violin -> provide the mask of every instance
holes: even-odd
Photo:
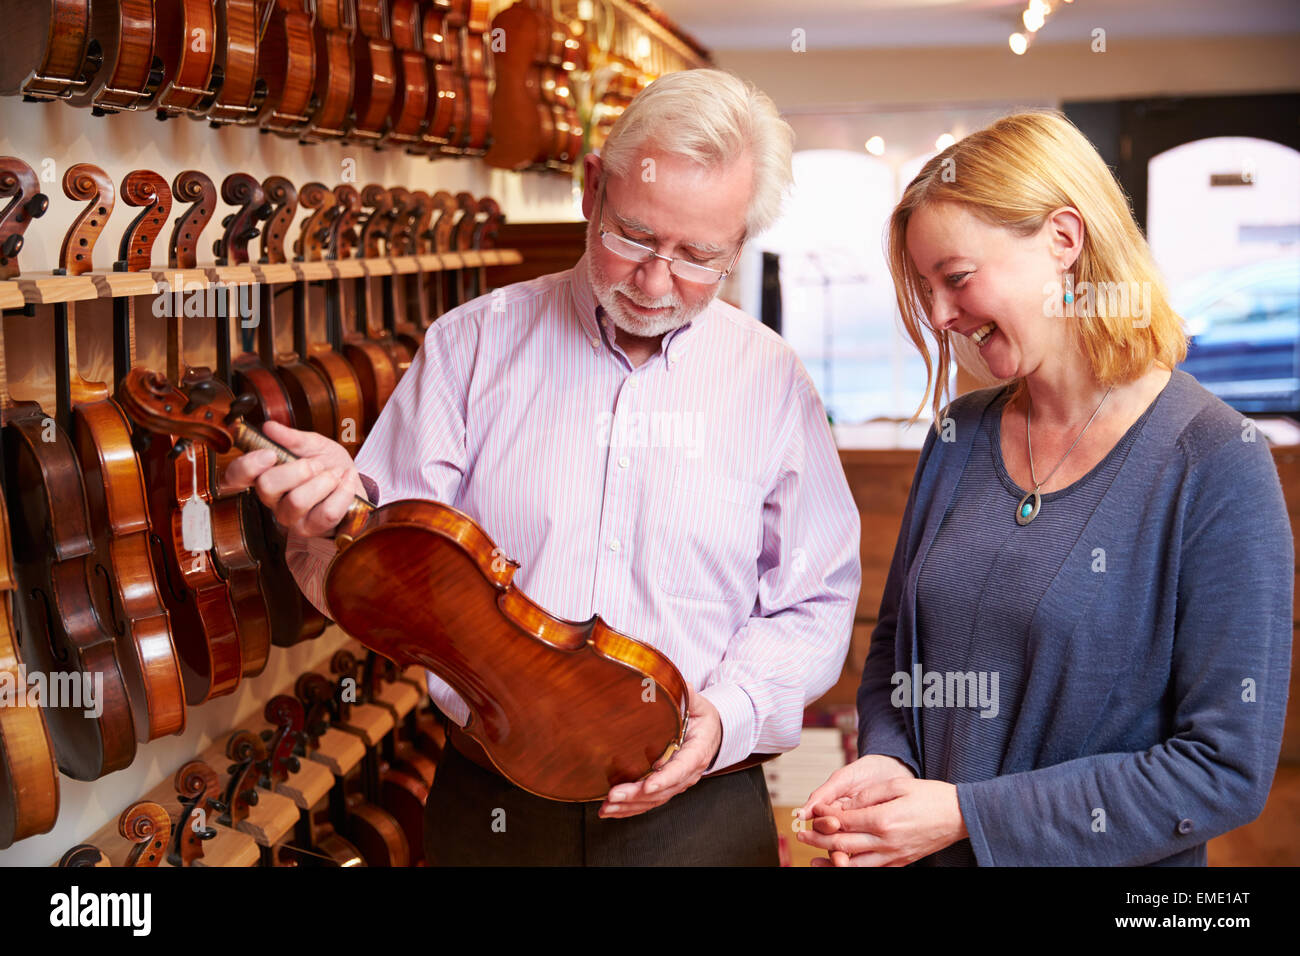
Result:
[[[77,365],[75,303],[70,302],[55,311],[60,322],[56,375],[58,403],[56,418],[71,439],[81,466],[94,546],[92,558],[95,584],[108,608],[131,703],[137,737],[141,743],[184,731],[186,714],[183,686],[169,616],[162,600],[150,547],[151,530],[144,477],[132,440],[130,421],[112,399],[111,384],[85,380]],[[143,208],[123,234],[115,272],[136,271],[149,265],[153,241],[161,231],[171,204],[170,189],[157,173],[141,170],[127,174],[122,183],[122,198],[129,205]],[[123,372],[133,364],[134,298],[125,296],[113,299],[115,368]],[[110,183],[97,168],[84,164],[68,169],[74,183],[84,173],[81,196],[92,200],[90,209],[107,205],[112,192]],[[85,249],[85,258],[71,272],[90,268],[90,248],[83,245],[84,235],[71,235],[72,245]],[[125,367],[117,361],[125,352]]]
[[[409,843],[398,821],[374,802],[371,778],[374,756],[373,748],[363,732],[347,727],[348,705],[343,699],[342,688],[321,674],[310,672],[301,675],[295,684],[295,693],[308,709],[307,722],[310,734],[319,742],[314,758],[330,763],[336,779],[329,801],[329,819],[335,829],[360,850],[369,866],[406,867],[410,861]],[[360,758],[339,762],[326,757],[324,743],[325,734],[351,739],[351,749],[359,750]]]
[[[0,4],[0,14],[3,18],[5,54],[0,60],[0,95],[22,94],[25,100],[36,101],[66,99],[85,90],[93,80],[103,60],[90,48],[91,0],[22,0]]]
[[[390,131],[393,106],[397,93],[397,58],[390,32],[390,20],[386,0],[355,0],[357,15],[353,52],[356,72],[352,109],[354,120],[348,135],[353,141],[374,144]]]
[[[277,331],[280,327],[278,298],[286,292],[298,299],[297,282],[278,288],[268,278],[269,270],[263,268],[260,272],[260,319],[257,331],[257,353],[261,365],[273,370],[289,402],[289,424],[298,429],[331,435],[335,432],[333,405],[329,384],[320,371],[306,362],[302,344],[294,342],[295,350],[283,352],[277,350]],[[285,236],[298,208],[298,194],[289,179],[272,175],[263,182],[263,191],[273,210],[262,233],[261,266],[287,265]],[[276,417],[268,407],[263,413],[264,417]],[[241,362],[236,360],[236,370],[241,371]]]
[[[0,850],[28,836],[49,831],[56,822],[59,806],[59,786],[53,746],[41,707],[0,707]],[[22,233],[31,220],[44,214],[47,203],[32,169],[17,159],[0,156],[0,199],[10,197],[0,212],[0,273],[19,274],[17,255],[22,243]],[[14,608],[17,587],[6,497],[0,493],[0,676],[20,693],[25,693]],[[0,396],[7,395],[2,332],[0,328]]]
[[[355,80],[355,67],[352,43],[356,30],[354,0],[312,0],[315,53],[315,72],[312,102],[314,106],[307,128],[299,136],[305,142],[340,139],[346,135],[349,112],[352,106]]]
[[[259,78],[266,88],[266,94],[261,103],[257,122],[263,130],[292,136],[303,130],[310,120],[313,85],[316,74],[316,46],[310,16],[306,13],[302,0],[269,0],[263,12],[259,50]]]
[[[164,860],[171,831],[170,815],[161,805],[151,801],[139,801],[125,809],[119,818],[118,827],[120,835],[131,843],[132,847],[124,863],[125,867],[158,867]]]
[[[162,60],[156,55],[155,0],[120,0],[116,3],[92,3],[90,56],[102,61],[91,83],[66,99],[70,106],[90,106],[95,116],[147,108],[152,101],[163,79]]]
[[[368,340],[376,342],[387,355],[394,370],[394,387],[404,371],[400,346],[394,341],[388,328],[391,323],[387,310],[391,307],[392,267],[383,257],[393,254],[392,233],[399,218],[406,218],[406,200],[399,203],[392,192],[377,184],[365,186],[361,196],[361,204],[371,210],[361,229],[355,255],[364,260],[365,271],[356,288],[356,327]],[[385,316],[381,324],[374,323],[375,307],[372,281],[375,274],[381,274],[382,302],[378,311]],[[379,403],[379,409],[387,401],[384,397]],[[397,196],[408,195],[404,189]]]
[[[464,124],[463,112],[468,108],[468,96],[464,80],[457,68],[459,56],[458,33],[454,34],[448,19],[452,12],[452,0],[432,0],[423,12],[422,32],[424,53],[428,59],[432,82],[426,126],[417,151],[436,154],[446,148],[455,129]]]
[[[306,728],[306,711],[301,701],[290,695],[278,695],[266,703],[264,718],[274,729],[263,732],[268,752],[268,779],[261,784],[292,799],[300,810],[293,844],[287,853],[282,849],[280,863],[284,865],[305,865],[351,867],[367,865],[359,849],[337,832],[329,821],[328,797],[334,786],[334,777],[319,761],[298,759],[307,756],[311,737]],[[315,728],[317,738],[322,728]]]
[[[458,253],[475,249],[475,237],[478,233],[480,210],[479,202],[470,192],[463,191],[456,194],[455,199],[461,214],[454,224],[452,236],[452,249]],[[448,274],[450,294],[448,303],[452,308],[469,301],[476,296],[471,279],[477,274],[473,268],[463,267]]]
[[[192,513],[210,512],[212,497],[206,447],[188,447],[179,455],[173,441],[142,440],[137,443],[146,484],[152,527],[150,538],[155,565],[163,570],[161,593],[171,619],[187,702],[191,706],[234,691],[243,673],[242,647],[229,588],[217,569],[210,550],[211,542],[193,538],[186,532],[184,510],[188,502]],[[198,237],[216,209],[216,189],[210,178],[197,170],[185,170],[173,180],[172,196],[191,205],[174,222],[168,252],[170,270],[196,268]],[[167,349],[169,372],[179,380],[187,372],[184,358],[182,317],[175,313],[167,319]]]
[[[397,69],[397,82],[388,131],[381,140],[381,145],[392,146],[417,147],[429,122],[430,80],[429,62],[424,54],[420,6],[417,0],[391,0],[391,34]]]
[[[382,312],[390,341],[393,347],[390,353],[395,360],[399,380],[409,368],[414,356],[421,346],[422,329],[416,324],[418,317],[413,314],[409,280],[418,280],[419,272],[412,275],[404,275],[399,278],[387,273],[382,279]],[[388,191],[391,200],[390,225],[387,235],[387,251],[392,257],[414,254],[414,241],[411,232],[412,207],[419,202],[415,195],[401,187],[394,187]],[[422,294],[417,287],[417,293],[413,300],[418,302]],[[424,193],[424,201],[427,209],[429,197]]]
[[[367,746],[366,758],[362,761],[359,791],[365,798],[389,813],[402,829],[409,854],[409,865],[416,865],[422,856],[424,810],[432,775],[427,780],[408,771],[409,763],[399,768],[389,758],[395,754],[395,738],[401,717],[395,706],[381,704],[371,699],[368,670],[349,651],[340,650],[331,657],[330,670],[339,678],[338,685],[348,687],[350,700],[339,704],[337,726],[362,738]]]
[[[156,97],[157,118],[164,119],[184,114],[202,115],[210,107],[218,92],[214,84],[217,49],[216,37],[217,21],[216,0],[170,0],[155,5],[156,51],[162,65],[163,80]]]
[[[476,223],[471,246],[476,250],[495,249],[499,230],[505,219],[503,212],[496,200],[489,196],[485,196],[478,200],[478,209],[483,218]],[[478,267],[473,273],[469,295],[471,299],[487,293],[489,289],[487,266],[483,265]]]
[[[258,0],[221,0],[217,6],[216,56],[213,82],[217,92],[205,115],[213,126],[229,123],[243,125],[255,123],[267,90],[265,82],[259,83],[259,37],[263,20]]]
[[[446,190],[438,190],[431,197],[434,219],[428,235],[434,252],[444,257],[453,252],[453,231],[460,209],[454,196]],[[436,319],[457,305],[453,292],[455,285],[455,271],[448,271],[435,277],[428,283],[433,291],[432,313]]]
[[[199,760],[193,760],[179,768],[173,779],[173,785],[180,803],[180,811],[174,824],[166,859],[173,867],[192,866],[205,856],[204,844],[218,837],[218,829],[207,825],[203,818],[195,819],[200,812],[204,818],[210,809],[218,809],[220,789],[218,776],[210,766]]]
[[[247,489],[229,495],[223,488],[224,470],[234,456],[209,456],[210,486],[214,489],[211,516],[214,561],[229,589],[240,637],[244,677],[256,676],[267,664],[271,642],[272,604],[293,594],[276,593],[263,584],[263,569],[259,557],[265,537],[261,510],[255,496]],[[245,173],[232,173],[223,180],[221,198],[239,208],[224,218],[225,233],[214,244],[217,266],[246,266],[249,258],[246,244],[260,232],[255,224],[271,212],[258,181]],[[235,296],[228,286],[222,299],[225,305],[214,318],[217,360],[216,387],[229,392],[233,378],[230,323],[237,310],[231,306]],[[268,403],[287,417],[287,401],[274,378],[258,382],[272,387],[265,395],[258,393],[260,411]]]
[[[362,270],[355,280],[351,321],[345,321],[346,305],[340,278],[332,279],[326,292],[327,323],[338,331],[340,350],[354,371],[360,386],[364,412],[363,427],[367,434],[397,385],[397,367],[378,335],[369,326],[370,279],[362,264],[357,264]],[[346,260],[355,240],[351,226],[357,220],[362,199],[355,188],[345,182],[334,189],[340,212],[335,218],[332,231],[331,259]],[[376,209],[385,209],[388,202],[386,192],[379,187],[367,187],[366,197]],[[357,241],[360,256],[364,254],[365,244]]]
[[[318,371],[330,388],[331,410],[329,422],[315,421],[317,409],[313,408],[314,430],[339,442],[355,457],[361,446],[365,414],[360,383],[350,363],[342,355],[342,331],[339,300],[340,293],[337,275],[331,272],[325,284],[327,342],[310,341],[307,320],[307,286],[305,281],[296,283],[294,289],[294,350]],[[304,222],[296,246],[304,270],[310,264],[322,263],[325,248],[330,239],[337,206],[336,196],[321,183],[305,184],[299,194],[300,204],[313,211]]]
[[[542,0],[521,0],[496,15],[492,24],[513,40],[496,57],[497,80],[493,95],[493,143],[484,158],[489,165],[514,170],[543,166],[557,156],[560,133],[555,91],[554,64],[551,59],[554,22],[541,6]]]
[[[59,768],[74,779],[94,780],[130,764],[136,752],[136,732],[115,638],[106,625],[111,613],[103,604],[101,589],[92,588],[94,545],[81,469],[66,431],[35,402],[13,402],[5,382],[0,382],[0,417],[3,421],[4,475],[15,560],[18,651],[32,672],[70,675],[78,690],[93,689],[97,697],[91,709],[83,693],[44,709]],[[114,189],[104,172],[85,163],[68,168],[62,184],[69,197],[88,202],[66,235],[60,257],[66,271],[77,275],[89,270],[93,248],[112,208]],[[56,341],[67,325],[55,320]],[[60,386],[67,388],[67,370],[64,366]]]
[[[262,423],[270,418],[290,427],[312,430],[310,406],[315,403],[323,406],[328,421],[330,405],[329,387],[319,373],[292,353],[276,355],[276,288],[259,268],[259,311],[255,345],[245,336],[243,353],[229,360],[229,336],[218,336],[218,367],[230,369],[229,386],[238,394],[254,393],[258,405],[250,414],[251,420]],[[276,646],[290,646],[319,636],[327,625],[323,615],[302,595],[284,559],[286,538],[271,515],[252,494],[244,499],[257,514],[249,517],[250,526],[261,526],[260,539],[255,532],[249,544],[262,572],[262,587],[271,616],[271,642]],[[248,196],[261,195],[270,211],[262,235],[262,265],[285,264],[283,239],[297,206],[297,194],[289,180],[274,175],[265,180],[256,194],[250,188]],[[309,409],[304,414],[295,410],[296,397],[301,394]],[[247,257],[247,248],[238,249],[240,240],[230,237],[236,256]],[[240,329],[244,335],[255,330]],[[302,393],[303,382],[310,391]]]
[[[531,793],[558,801],[601,801],[612,786],[642,778],[681,745],[687,724],[687,685],[673,663],[655,649],[611,628],[597,616],[583,623],[552,617],[512,583],[517,567],[469,516],[436,501],[404,500],[376,506],[357,496],[334,534],[339,550],[326,572],[324,592],[331,616],[348,635],[402,667],[417,663],[436,674],[466,701],[471,715],[464,729],[506,778]],[[118,390],[123,407],[144,428],[183,436],[219,449],[271,449],[282,464],[296,457],[255,430],[213,390],[196,387],[183,395],[162,376],[135,369]]]
[[[492,85],[494,74],[493,58],[486,35],[491,26],[489,0],[453,0],[454,7],[459,7],[461,30],[461,67],[465,80],[468,102],[464,117],[465,121],[453,143],[463,154],[483,155],[491,145]]]

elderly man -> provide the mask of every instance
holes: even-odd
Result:
[[[323,611],[322,580],[334,548],[328,537],[356,492],[378,502],[409,498],[441,500],[469,514],[520,567],[514,583],[551,614],[579,622],[594,615],[670,657],[690,686],[688,730],[681,749],[645,779],[613,787],[602,803],[560,803],[527,794],[495,773],[460,728],[468,718],[467,706],[449,686],[430,674],[430,694],[450,721],[449,745],[426,807],[426,851],[434,864],[775,864],[778,839],[761,767],[734,770],[751,754],[786,751],[798,743],[804,707],[835,682],[845,657],[860,584],[859,521],[818,394],[785,340],[715,296],[747,239],[772,223],[791,177],[792,132],[766,96],[726,72],[697,70],[663,76],[637,97],[614,126],[601,156],[586,156],[583,210],[589,221],[585,254],[573,269],[500,289],[440,317],[353,463],[341,447],[320,436],[267,425],[267,435],[303,457],[275,468],[271,452],[251,452],[229,469],[232,483],[251,484],[290,532],[289,561],[303,590]]]

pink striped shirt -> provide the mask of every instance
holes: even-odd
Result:
[[[846,656],[860,584],[859,521],[822,404],[808,375],[787,342],[753,318],[715,298],[692,322],[664,336],[659,352],[634,369],[591,291],[585,255],[574,269],[506,287],[461,306],[438,319],[355,460],[380,502],[409,498],[441,500],[469,514],[519,567],[513,581],[550,614],[576,622],[597,614],[611,626],[660,650],[720,712],[724,739],[712,769],[722,769],[755,752],[782,752],[798,744],[804,707],[836,682]],[[323,576],[335,549],[330,540],[290,537],[287,560],[304,591],[323,612]],[[430,693],[443,711],[463,726],[469,715],[463,699],[430,673]]]

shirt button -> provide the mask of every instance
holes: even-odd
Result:
[[[621,456],[618,462],[620,468],[628,468],[630,461],[628,456]]]
[[[638,382],[640,381],[635,378],[631,378],[629,381],[628,386],[630,389],[635,390],[638,388]]]
[[[610,539],[609,546],[610,550],[617,552],[620,547],[620,541],[616,538]]]
[[[1191,832],[1194,828],[1193,820],[1185,818],[1179,822],[1177,828],[1179,833],[1184,835]]]

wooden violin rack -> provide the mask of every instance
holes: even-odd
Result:
[[[57,275],[52,272],[23,273],[18,279],[0,281],[0,310],[19,309],[27,305],[40,305],[158,294],[161,283],[172,289],[201,290],[218,283],[233,286],[358,278],[368,274],[376,277],[516,265],[523,262],[523,255],[516,249],[484,249],[364,259],[354,258],[347,259],[233,266],[213,266],[185,269],[156,268],[148,272],[83,274],[79,276]]]
[[[195,831],[210,828],[195,859],[185,865],[208,867],[234,867],[299,865],[285,860],[323,857],[304,846],[304,815],[324,807],[331,791],[366,759],[410,712],[426,699],[423,671],[415,667],[386,685],[373,704],[352,704],[347,723],[325,728],[307,755],[301,756],[286,778],[272,783],[263,773],[249,776],[246,783],[258,796],[228,820],[231,776],[238,769],[226,747],[233,734],[273,742],[276,736],[258,719],[243,721],[244,729],[217,735],[212,744],[177,769],[199,767],[224,803],[205,801],[201,818],[188,817],[177,784],[182,774],[170,775],[131,802],[121,813],[66,852],[60,865],[175,867],[176,827],[184,819]],[[341,653],[364,655],[364,649],[351,640]],[[143,806],[154,811],[147,821],[139,811]]]

